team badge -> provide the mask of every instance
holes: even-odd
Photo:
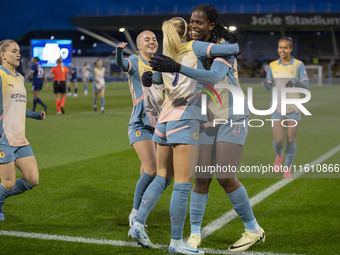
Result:
[[[295,72],[293,70],[290,72],[292,76],[293,75],[294,75]]]
[[[140,137],[141,133],[140,129],[139,131],[138,129],[135,134],[137,136],[135,137]]]
[[[193,135],[193,137],[196,141],[199,137],[199,136],[198,132],[194,132]]]
[[[0,158],[4,158],[6,155],[4,151],[0,151]]]

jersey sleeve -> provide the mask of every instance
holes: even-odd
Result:
[[[137,69],[136,68],[133,64],[134,61],[132,61],[133,59],[132,55],[128,58],[124,58],[123,55],[123,48],[117,47],[116,48],[116,53],[115,60],[117,64],[122,70],[122,71],[130,74],[130,75],[134,73]]]
[[[269,66],[268,71],[266,77],[262,82],[262,83],[265,87],[268,90],[272,89],[273,85],[273,78],[271,66]]]
[[[198,41],[194,41],[192,45],[193,49],[194,52],[197,57],[211,58],[212,57],[224,57],[232,55],[236,55],[239,51],[239,47],[237,43],[231,44],[217,44]]]
[[[299,74],[299,80],[293,81],[293,84],[298,87],[309,89],[309,80],[305,66],[302,62],[301,65],[300,64],[298,72]]]
[[[210,69],[211,70],[200,70],[184,66],[182,64],[180,73],[184,74],[185,75],[190,78],[194,79],[200,82],[211,84],[213,85],[218,83],[221,79],[226,76],[231,67],[231,65],[226,59],[222,58],[216,58],[213,63]]]

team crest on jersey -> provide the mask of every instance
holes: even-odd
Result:
[[[135,134],[137,136],[135,137],[140,137],[141,135],[141,131],[139,130],[137,130]]]
[[[293,74],[294,76],[295,72],[293,70],[290,72],[292,76]]]
[[[199,136],[198,132],[194,132],[193,135],[193,137],[196,141],[199,137]]]
[[[4,151],[0,151],[0,158],[4,158],[6,155]]]

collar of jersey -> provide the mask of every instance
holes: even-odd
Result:
[[[4,71],[5,73],[14,77],[18,77],[19,76],[16,70],[15,69],[16,75],[14,75],[7,70],[6,68],[1,65],[0,64],[0,69]]]
[[[281,63],[281,59],[279,59],[278,64],[281,65],[287,66],[288,65],[292,65],[294,61],[294,58],[293,55],[291,61],[287,64],[283,64]]]
[[[149,65],[149,63],[140,55],[137,56],[142,60],[144,64]]]

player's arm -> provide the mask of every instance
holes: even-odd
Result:
[[[299,75],[299,79],[295,78],[290,79],[290,81],[286,84],[290,84],[286,87],[291,87],[293,86],[302,88],[309,89],[309,81],[308,76],[304,65],[303,62],[300,66],[298,71]]]
[[[264,87],[268,90],[272,89],[274,80],[273,79],[271,67],[269,65],[268,74],[267,72],[266,77],[261,83]]]
[[[185,75],[190,78],[194,79],[197,81],[214,85],[215,84],[216,84],[225,77],[230,69],[231,65],[226,59],[220,58],[216,58],[213,63],[210,70],[201,70],[195,69],[182,65],[181,68],[180,73]]]
[[[38,120],[44,120],[45,118],[45,113],[44,111],[34,112],[30,110],[26,109],[26,117],[31,118]]]
[[[134,72],[134,68],[129,59],[123,57],[123,51],[127,44],[128,43],[122,42],[121,42],[117,45],[116,49],[116,53],[115,60],[117,64],[124,72],[128,72],[130,74]]]
[[[192,45],[193,49],[194,52],[196,56],[204,58],[219,57],[225,57],[233,55],[236,55],[239,51],[239,47],[238,43],[228,44],[230,43],[224,44],[217,44],[198,41],[194,41]]]
[[[27,81],[31,79],[34,73],[34,70],[31,70],[30,74],[26,77],[25,81]]]
[[[43,79],[45,83],[47,88],[49,88],[50,87],[47,79],[45,75],[45,73],[43,73]]]

